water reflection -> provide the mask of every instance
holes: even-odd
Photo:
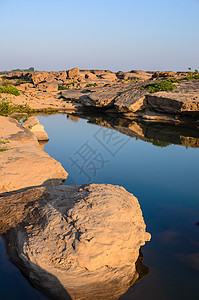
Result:
[[[67,118],[68,118],[72,121],[77,123],[79,121],[79,117],[78,117],[74,115],[69,115],[68,113]]]
[[[89,123],[95,124],[116,130],[123,134],[152,143],[156,146],[165,147],[171,144],[181,145],[186,147],[199,148],[199,128],[191,126],[190,127],[179,124],[170,124],[154,122],[143,122],[133,119],[121,118],[120,116],[101,114],[102,115],[88,114],[84,113],[81,113],[81,117],[87,119]]]

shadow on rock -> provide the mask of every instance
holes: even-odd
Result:
[[[79,186],[54,186],[34,188],[2,194],[0,204],[0,231],[5,241],[8,258],[16,265],[36,288],[52,299],[117,299],[137,280],[142,278],[147,270],[142,266],[143,258],[140,252],[140,247],[150,240],[150,234],[146,232],[146,228],[138,201],[134,196],[121,187],[107,184],[91,184]]]

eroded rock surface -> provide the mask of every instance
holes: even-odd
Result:
[[[55,160],[42,150],[35,136],[31,132],[20,125],[17,121],[12,118],[6,117],[0,117],[0,140],[4,142],[6,147],[5,151],[0,152],[0,193],[16,190],[27,187],[51,183],[51,181],[56,181],[59,183],[66,179],[68,174],[63,168],[60,163]]]
[[[146,232],[146,228],[138,201],[134,196],[121,187],[107,184],[91,184],[80,186],[57,186],[53,188],[43,188],[30,189],[1,197],[0,202],[1,207],[0,214],[1,219],[0,230],[6,242],[8,256],[29,278],[34,285],[52,299],[98,299],[116,299],[127,290],[130,285],[139,277],[135,267],[139,254],[140,247],[150,240],[150,234]]]
[[[114,109],[115,113],[119,112],[123,114],[130,113],[136,118],[150,121],[183,123],[185,119],[187,124],[190,121],[184,117],[188,116],[195,119],[198,126],[199,123],[199,79],[185,80],[185,77],[190,76],[190,73],[184,72],[173,72],[169,71],[161,72],[147,72],[138,70],[134,70],[127,72],[120,71],[116,73],[106,70],[79,70],[77,67],[67,71],[53,72],[31,72],[27,73],[21,72],[11,73],[6,76],[6,80],[9,80],[11,84],[18,84],[17,80],[21,82],[18,86],[21,93],[19,96],[9,96],[10,100],[17,104],[23,105],[27,104],[33,109],[44,109],[48,111],[54,110],[72,112],[86,110],[89,108]],[[144,85],[156,83],[166,79],[181,79],[182,81],[173,83],[177,86],[173,91],[167,92],[158,92],[149,94],[147,89],[143,89]],[[153,117],[148,116],[148,111],[153,112]],[[0,84],[3,84],[3,80],[0,80]],[[197,74],[191,73],[192,77]]]
[[[40,124],[39,120],[38,119],[36,116],[30,116],[32,117],[28,117],[28,119],[21,125],[25,128],[29,130],[35,135],[38,141],[48,141],[49,139],[47,134],[45,130],[44,131],[44,126]]]
[[[199,107],[199,80],[195,80],[191,82],[183,82],[177,85],[175,90],[171,92],[160,92],[149,94],[147,90],[138,88],[140,87],[140,83],[130,83],[113,85],[110,87],[101,87],[103,88],[96,87],[88,89],[78,90],[63,91],[62,96],[66,99],[71,99],[85,106],[89,106],[99,108],[107,108],[105,109],[113,108],[117,111],[124,114],[129,113],[135,118],[146,119],[149,121],[154,121],[172,123],[184,122],[188,123],[192,121],[185,118],[188,116],[194,118],[198,125]],[[148,80],[146,83],[150,83]]]

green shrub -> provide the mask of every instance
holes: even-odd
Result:
[[[22,105],[15,105],[10,101],[9,101],[5,98],[0,101],[0,114],[1,116],[5,116],[12,115],[14,113],[25,113],[29,114],[33,111],[28,104]]]
[[[197,69],[196,68],[194,72],[191,72],[191,68],[188,68],[189,72],[186,72],[189,74],[187,76],[180,79],[181,80],[190,80],[199,79],[199,74]]]
[[[0,152],[3,152],[9,150],[9,148],[7,147],[0,147]]]
[[[162,148],[167,147],[172,144],[165,142],[159,140],[149,139],[148,138],[147,142],[151,143],[155,146],[160,147]]]
[[[140,88],[142,88],[147,89],[149,93],[153,93],[161,91],[168,91],[166,92],[174,90],[177,87],[172,83],[177,82],[179,82],[175,79],[169,79],[167,80],[163,80],[163,81],[150,84],[145,85]]]
[[[199,79],[199,74],[195,73],[193,74],[191,74],[187,76],[180,79],[181,81],[184,80],[190,80]]]
[[[95,83],[89,83],[91,84],[87,84],[86,87],[94,87],[98,85]]]
[[[75,81],[67,83],[67,85],[73,85],[73,87],[76,82],[77,84],[77,81]]]
[[[25,113],[29,114],[32,113],[33,109],[32,111],[31,107],[27,104],[23,105],[14,105],[14,112],[21,113]]]
[[[16,96],[19,96],[20,94],[20,93],[16,87],[10,86],[3,86],[1,87],[0,88],[0,93],[3,93],[12,94]]]
[[[1,146],[2,145],[8,144],[9,142],[7,139],[5,140],[0,140],[0,151],[1,152],[7,151],[9,148],[6,146]]]
[[[4,144],[4,145],[10,142],[6,139],[7,140],[0,140],[0,144]]]
[[[6,99],[4,99],[0,101],[0,115],[2,116],[6,116],[11,115],[14,111],[14,106],[11,102]]]
[[[166,80],[169,81],[172,83],[178,83],[182,82],[178,79],[174,78],[171,78]]]
[[[141,78],[139,77],[135,79],[125,79],[124,82],[133,83],[135,83],[141,80]]]
[[[60,85],[58,86],[58,90],[68,90],[70,88],[65,86]]]
[[[26,117],[25,117],[21,119],[21,123],[23,123],[27,121],[28,119],[27,115]]]

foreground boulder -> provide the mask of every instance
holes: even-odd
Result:
[[[35,136],[28,130],[22,127],[14,118],[0,117],[0,138],[2,145],[3,143],[4,150],[0,152],[0,164],[1,168],[0,177],[0,193],[21,189],[27,187],[51,183],[53,180],[59,183],[66,179],[67,175],[68,175],[59,162],[50,157],[47,153],[43,152]]]
[[[35,287],[42,291],[51,299],[116,299],[127,290],[130,285],[139,277],[135,265],[139,255],[140,247],[150,240],[150,234],[145,232],[146,228],[138,201],[134,196],[121,187],[107,184],[91,184],[80,186],[57,186],[53,188],[37,188],[15,193],[11,195],[1,197],[0,224],[0,233],[3,234],[9,259],[14,262],[29,279]]]

